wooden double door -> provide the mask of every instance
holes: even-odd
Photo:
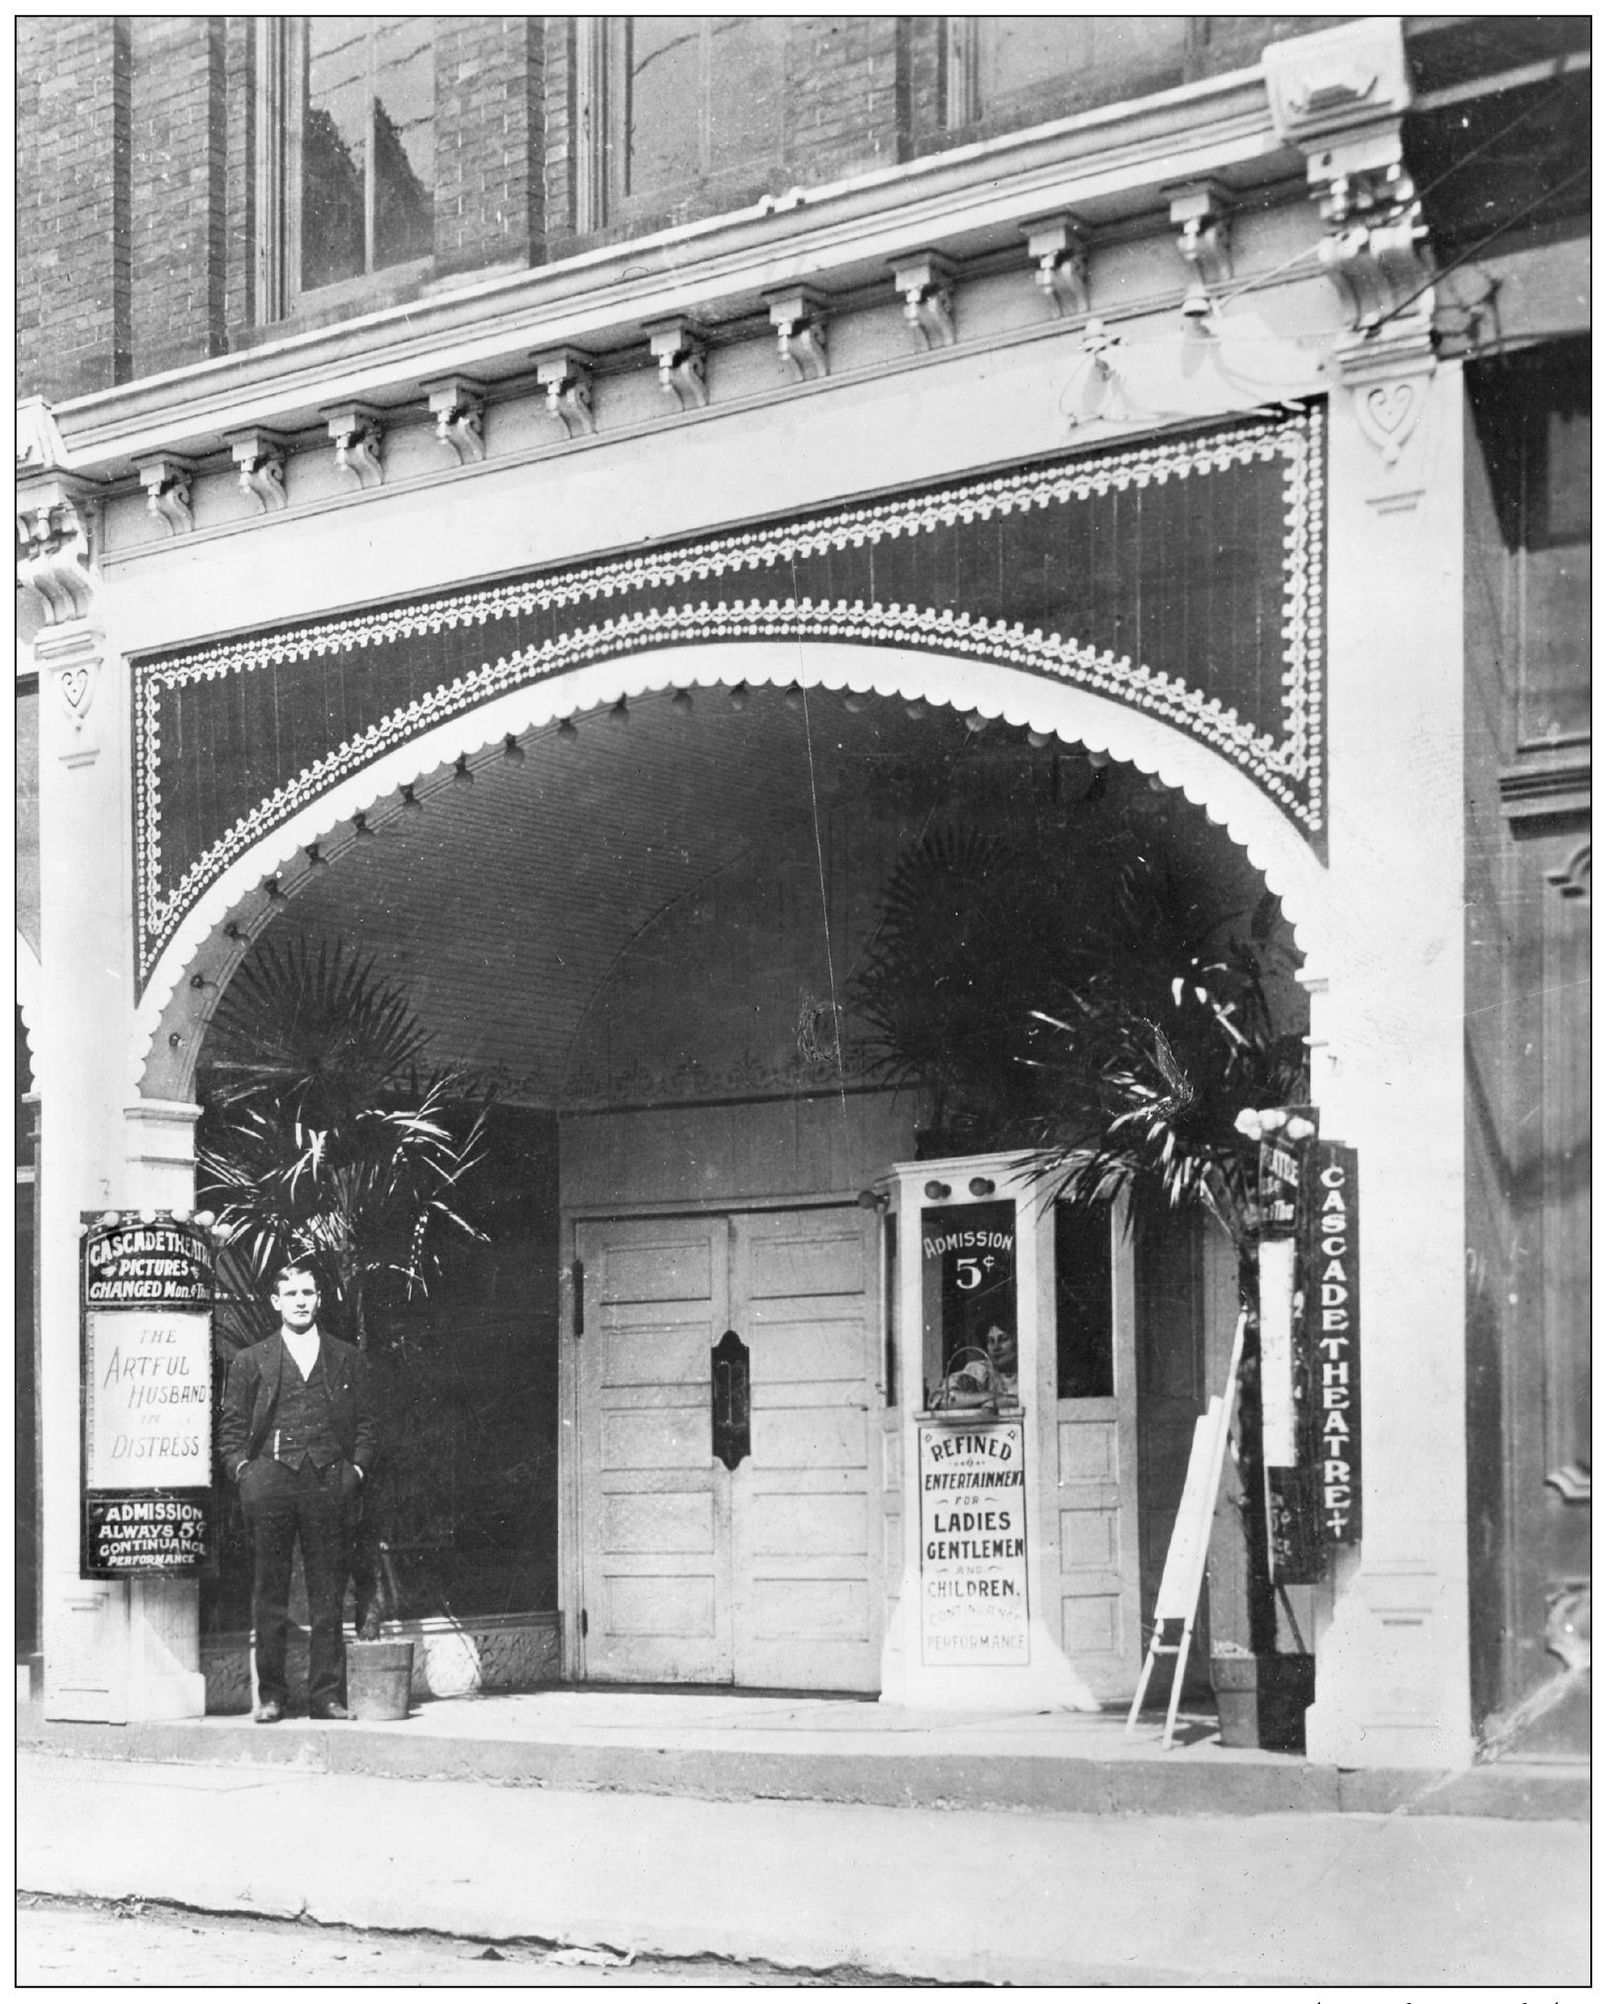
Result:
[[[589,1679],[857,1691],[878,1689],[884,1601],[879,1585],[877,1258],[871,1214],[850,1205],[829,1208],[581,1222],[575,1227],[583,1300],[576,1383],[581,1674]]]

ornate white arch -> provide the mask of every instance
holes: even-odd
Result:
[[[1281,809],[1223,756],[1166,723],[1085,689],[1009,666],[910,649],[762,639],[661,648],[598,662],[499,696],[388,753],[311,803],[230,865],[187,914],[164,949],[137,1009],[130,1057],[133,1088],[140,1093],[160,1037],[171,1051],[180,1076],[161,1082],[165,1098],[187,1088],[207,1014],[206,998],[221,989],[273,907],[223,933],[244,900],[318,844],[327,860],[347,846],[356,814],[377,826],[399,810],[399,792],[505,741],[572,716],[667,688],[751,685],[862,692],[949,707],[1083,744],[1156,777],[1197,806],[1241,848],[1282,904],[1305,962],[1299,978],[1316,989],[1328,975],[1317,958],[1330,934],[1325,911],[1329,875]]]

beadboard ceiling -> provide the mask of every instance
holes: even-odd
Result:
[[[854,715],[837,695],[813,691],[795,710],[774,690],[754,691],[740,708],[723,689],[696,692],[688,710],[660,692],[635,701],[626,722],[606,712],[580,718],[572,741],[547,730],[524,739],[522,762],[490,754],[469,785],[443,776],[422,786],[423,811],[381,819],[374,839],[353,843],[297,892],[267,938],[300,929],[340,938],[404,981],[435,1040],[435,1055],[495,1071],[518,1096],[551,1105],[562,1102],[568,1058],[576,1033],[615,964],[647,926],[724,871],[747,863],[764,873],[816,855],[813,789],[823,816],[884,768],[935,760],[940,771],[974,742],[957,712],[930,710],[915,720],[897,703],[874,701]]]
[[[627,713],[580,716],[572,739],[547,728],[524,739],[520,762],[491,749],[476,760],[470,784],[444,770],[420,783],[421,812],[376,811],[374,837],[346,844],[326,869],[303,877],[257,948],[299,930],[340,940],[402,982],[434,1039],[434,1057],[484,1070],[512,1100],[564,1108],[574,1056],[601,1020],[614,972],[659,921],[674,920],[721,877],[731,886],[809,875],[811,911],[834,933],[842,978],[865,946],[874,897],[899,845],[976,803],[992,818],[1033,789],[1081,800],[1096,778],[1081,747],[1032,748],[1024,732],[997,724],[973,733],[960,713],[877,698],[852,698],[817,689],[791,702],[776,689],[751,690],[739,705],[728,688],[696,690],[684,706],[662,691],[634,700]],[[1218,909],[1238,910],[1261,891],[1240,854],[1178,795],[1151,793],[1140,775],[1119,767],[1089,805],[1106,817],[1126,804],[1128,819],[1191,863]],[[880,820],[880,843],[833,842],[833,833]],[[697,997],[670,992],[669,1011],[701,1006]]]

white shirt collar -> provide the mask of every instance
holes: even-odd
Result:
[[[309,1378],[319,1355],[320,1337],[319,1326],[315,1325],[302,1333],[293,1333],[283,1327],[281,1334],[284,1342],[305,1381]]]

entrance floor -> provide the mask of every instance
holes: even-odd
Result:
[[[972,1715],[901,1710],[861,1698],[722,1691],[562,1687],[543,1691],[425,1701],[403,1722],[257,1725],[239,1716],[113,1726],[43,1720],[37,1701],[18,1707],[19,1742],[43,1751],[94,1758],[254,1767],[288,1765],[321,1772],[728,1800],[763,1798],[907,1807],[1010,1808],[1056,1812],[1202,1815],[1351,1812],[1578,1819],[1590,1814],[1587,1770],[1509,1763],[1441,1773],[1388,1770],[1351,1771],[1310,1764],[1299,1756],[1224,1748],[1210,1712],[1181,1712],[1176,1746],[1161,1746],[1162,1713],[1143,1715],[1136,1735],[1124,1735],[1125,1712]]]

